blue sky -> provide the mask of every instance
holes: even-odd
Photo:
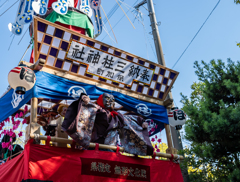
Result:
[[[234,4],[233,0],[221,0],[219,4],[193,42],[173,70],[180,72],[172,90],[174,101],[177,106],[181,108],[180,99],[180,91],[185,95],[190,95],[191,91],[190,86],[193,82],[197,81],[197,77],[194,72],[193,64],[195,60],[208,62],[213,59],[221,59],[225,62],[229,57],[234,61],[239,61],[240,49],[235,44],[240,41],[240,25],[239,21],[240,13],[240,5]],[[199,29],[219,0],[203,0],[199,1],[193,0],[174,1],[154,0],[157,21],[161,22],[159,29],[163,51],[167,67],[172,68],[172,67]],[[126,4],[122,4],[122,7],[132,22],[135,27],[135,30],[126,17],[122,17],[124,14],[120,8],[117,9],[110,19],[111,24],[114,28],[114,32],[117,38],[118,43],[114,43],[107,35],[105,31],[96,39],[98,40],[154,62],[157,62],[152,36],[148,33],[151,32],[149,19],[147,10],[143,7],[139,8],[143,13],[145,32],[142,24],[134,18],[133,14],[126,7],[132,6],[136,1],[140,2],[143,0],[125,0]],[[22,36],[15,36],[9,51],[8,49],[12,39],[11,33],[8,29],[8,23],[13,23],[17,12],[18,3],[0,17],[0,54],[1,68],[0,75],[1,79],[0,90],[0,95],[4,92],[8,85],[7,77],[10,70],[17,65],[29,44],[30,38],[28,31],[18,46],[18,44]],[[102,0],[102,6],[107,14],[116,3],[116,0]],[[4,6],[0,8],[0,15],[7,9],[16,1],[8,1]],[[110,31],[110,27],[106,23],[106,28],[113,39],[115,38]],[[30,49],[23,60],[29,61],[30,53]],[[25,25],[23,34],[29,26]],[[0,0],[0,5],[6,1]],[[122,18],[122,19],[115,27],[115,24]],[[102,13],[103,20],[105,15]]]
[[[172,90],[173,95],[176,105],[181,107],[180,100],[180,92],[188,96],[191,92],[190,86],[197,78],[194,72],[193,62],[203,60],[207,62],[213,59],[221,59],[225,61],[230,58],[234,61],[239,60],[240,50],[235,43],[240,40],[239,32],[240,28],[239,20],[240,14],[240,5],[235,5],[233,1],[221,0],[219,4],[196,38],[182,57],[174,69],[180,73],[176,81]],[[178,1],[172,1],[154,0],[157,21],[161,22],[159,29],[165,59],[167,67],[171,68],[177,60],[219,0],[210,0],[194,1],[190,0]],[[110,19],[111,25],[115,27],[113,30],[117,38],[118,43],[114,43],[107,35],[105,31],[97,38],[98,40],[154,62],[157,62],[152,36],[148,33],[151,32],[148,13],[144,7],[140,8],[143,14],[144,22],[146,31],[144,31],[143,25],[140,23],[126,7],[132,6],[136,0],[128,0],[122,7],[132,22],[135,27],[135,30],[126,17],[122,17],[124,14],[120,8],[117,9]],[[8,29],[8,23],[14,22],[16,14],[18,3],[0,17],[1,28],[0,41],[1,39],[0,48],[1,59],[0,73],[1,79],[0,92],[3,93],[6,89],[8,83],[7,79],[8,73],[11,69],[16,66],[24,53],[30,40],[28,31],[18,46],[18,44],[22,36],[15,36],[9,51],[8,49],[12,39],[11,33]],[[102,6],[107,14],[116,3],[114,0],[108,1],[102,0]],[[9,0],[0,10],[1,15],[8,7],[15,2]],[[114,36],[110,31],[110,27],[106,23],[106,27],[113,40]],[[23,60],[29,61],[30,49]],[[27,25],[25,25],[23,33],[27,30]],[[122,18],[122,20],[115,26],[115,24]],[[0,4],[4,3],[5,0],[1,0]],[[103,20],[105,15],[102,13]]]

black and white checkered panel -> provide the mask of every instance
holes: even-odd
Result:
[[[144,59],[140,59],[137,57],[133,57],[132,54],[127,54],[114,49],[111,47],[110,49],[106,44],[102,45],[89,38],[89,40],[82,37],[81,38],[81,34],[75,33],[70,33],[61,29],[55,27],[47,24],[39,20],[37,23],[37,45],[39,53],[38,58],[42,58],[46,60],[46,64],[50,66],[58,68],[77,74],[90,78],[100,81],[103,83],[107,83],[115,87],[119,87],[121,89],[125,89],[130,90],[136,93],[151,97],[160,100],[164,100],[171,88],[179,73],[175,71],[162,66],[151,62]],[[130,86],[103,78],[98,76],[89,74],[86,72],[87,68],[87,65],[76,61],[65,59],[69,45],[71,42],[71,40],[75,40],[85,45],[124,59],[128,61],[133,62],[137,64],[153,70],[154,72],[150,85],[144,84],[137,81],[133,81],[132,85]]]

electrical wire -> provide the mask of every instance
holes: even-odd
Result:
[[[117,26],[120,21],[126,16],[124,14],[120,19],[113,27],[113,29]],[[105,37],[100,41],[102,41],[109,35],[105,35]],[[135,5],[138,1],[139,0],[135,0],[137,1],[132,5]],[[127,14],[130,10],[129,10],[125,13]],[[109,17],[109,16],[108,15],[108,17]]]
[[[111,17],[114,13],[119,7],[117,4],[117,2],[107,15],[107,17],[111,18]],[[107,21],[106,17],[104,20],[103,18],[103,22],[106,23]]]
[[[9,51],[13,41],[15,37],[15,35],[14,35],[10,44],[8,50]]]
[[[151,43],[149,39],[149,37],[146,31],[146,28],[143,21],[143,17],[142,19],[142,23],[144,31],[144,34],[148,41],[148,43],[149,43],[151,48],[153,52],[153,54],[157,60],[156,52],[155,52]],[[146,45],[146,47],[147,47],[147,46]],[[148,53],[148,52],[147,51],[147,53]],[[148,57],[148,59],[149,59],[149,58]]]
[[[19,0],[18,0],[13,4],[5,11],[0,15],[0,17],[4,14],[16,4]]]
[[[31,39],[29,44],[26,50],[23,55],[18,64],[20,64],[20,63],[24,57],[28,50],[32,44],[33,43],[33,39]]]
[[[129,21],[133,27],[135,30],[135,28],[131,21],[128,17],[127,15],[121,6],[118,2],[118,0],[115,0],[118,4],[121,9]]]
[[[108,22],[114,36],[117,43],[117,40],[113,30],[110,22],[102,6],[100,6]],[[104,25],[104,22],[103,23]],[[107,33],[108,33],[108,32],[107,31]]]
[[[144,14],[142,15],[146,15],[140,11],[139,10],[135,8],[120,0],[117,1],[121,2],[127,9],[132,9],[132,11],[130,12],[137,11],[139,13]],[[135,15],[134,15],[135,17],[137,16]]]
[[[142,16],[140,16],[142,20],[139,20],[139,19],[136,15],[132,14],[134,15],[137,20],[138,18],[138,20],[143,26],[144,33],[145,39],[146,44],[148,44],[147,43],[146,40],[147,37],[148,42],[149,43],[155,57],[157,60],[156,52],[155,52],[151,43],[149,39],[149,36],[147,34],[146,28],[144,24],[144,21]],[[143,14],[144,16],[144,14],[137,9],[133,9],[135,10],[139,13]],[[149,60],[148,52],[147,50],[147,56]],[[149,12],[148,9],[147,11]],[[124,4],[126,4],[125,2]],[[147,49],[147,45],[146,46]]]
[[[149,43],[152,50],[153,54],[157,60],[157,58],[156,51],[154,49],[150,41],[149,36],[147,36],[148,42]],[[146,28],[144,26],[145,31],[146,33]]]
[[[19,45],[26,33],[28,29],[27,28],[24,34],[20,40],[18,44]]]
[[[110,19],[115,12],[116,12],[119,7],[117,3],[114,5],[114,6],[107,15],[108,19]],[[108,20],[106,18],[102,21],[106,24]],[[122,3],[121,1],[120,5]],[[124,1],[125,0],[123,0],[123,1]]]
[[[147,40],[146,41],[147,37],[145,30],[145,26],[143,26],[144,32],[144,37],[146,48],[147,54],[147,58],[149,61],[149,55],[148,51]]]
[[[103,28],[104,30],[107,34],[111,40],[112,42],[112,46],[114,41],[115,44],[116,43],[118,42],[115,42],[113,38],[112,38],[108,32],[104,23],[103,24]]]
[[[0,4],[0,10],[6,3],[10,0],[6,0],[1,6]]]
[[[190,42],[181,55],[175,63],[172,68],[173,69],[176,65],[187,50],[196,37],[203,27],[209,18],[212,14],[215,9],[216,9],[219,4],[221,0],[219,0],[208,16],[197,32]]]
[[[123,5],[132,13],[133,16],[135,16],[135,18],[133,22],[134,23],[135,19],[138,19],[138,20],[144,26],[143,22],[133,13],[133,11],[137,11],[138,13],[142,13],[139,11],[131,7],[131,6],[129,6],[129,5],[119,0],[119,2],[122,2]],[[133,9],[133,11],[130,11],[130,8]],[[130,7],[130,8],[127,8]],[[127,6],[128,6],[128,7]],[[143,14],[143,13],[142,14]]]

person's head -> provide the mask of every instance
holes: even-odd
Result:
[[[64,117],[67,111],[68,107],[69,106],[61,104],[60,106],[59,104],[58,110],[57,110],[59,114],[63,117]]]
[[[97,101],[97,104],[104,108],[111,110],[114,110],[115,104],[115,99],[113,95],[107,93],[103,93],[99,98]]]

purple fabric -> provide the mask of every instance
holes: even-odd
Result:
[[[141,117],[136,115],[124,115],[125,123],[125,125],[121,131],[121,133],[120,137],[122,146],[124,147],[126,152],[129,153],[139,155],[152,155],[153,153],[153,148],[150,141],[148,132],[147,128],[142,128],[142,124],[146,121]]]
[[[104,109],[99,106],[95,104],[91,104],[91,105],[95,105],[94,109],[92,108],[95,112],[95,108],[97,109],[96,114],[94,125],[91,136],[91,142],[100,143],[100,144],[104,144],[105,139],[110,131],[118,129],[123,127],[124,125],[124,118],[122,114],[120,113],[114,117],[112,117],[111,112],[106,109]],[[78,138],[82,137],[81,136],[81,135],[74,133],[80,131],[77,131],[77,127],[74,125],[72,126],[73,130],[72,131],[68,131],[68,129],[73,123],[81,109],[82,103],[82,93],[79,100],[75,101],[69,106],[64,119],[62,126],[63,130],[67,132],[75,141],[79,143],[80,142]],[[93,122],[89,123],[81,122],[86,124],[83,126],[84,125],[78,126],[84,130],[87,128],[92,128],[89,126],[92,126]],[[90,136],[90,129],[88,133],[88,134],[84,131],[86,135]]]
[[[91,136],[91,142],[110,145],[117,145],[117,140],[119,135],[119,131],[122,133],[121,142],[124,147],[126,152],[138,155],[153,155],[153,148],[149,139],[148,130],[142,128],[142,125],[145,121],[142,117],[133,115],[125,116],[118,112],[118,115],[112,116],[110,111],[106,109],[101,108],[99,105],[91,103],[85,106],[82,102],[82,94],[79,100],[75,101],[69,106],[62,125],[63,130],[67,132],[72,138],[84,148],[88,148]],[[72,125],[72,131],[67,131]],[[77,126],[72,124],[77,122]]]
[[[81,146],[80,149],[87,149],[89,146],[91,138],[93,128],[96,116],[97,111],[99,107],[98,105],[92,103],[88,103],[87,105],[82,101],[81,96],[78,101],[76,101],[70,105],[70,109],[68,109],[63,122],[62,126],[63,128],[68,134],[71,137]],[[76,110],[73,106],[77,108],[77,110]],[[71,128],[71,130],[68,129]]]
[[[93,131],[91,142],[93,142],[103,144],[108,144],[106,143],[105,143],[105,139],[110,131],[122,128],[124,125],[124,118],[122,114],[120,113],[114,117],[113,118],[110,111],[106,109],[100,108],[97,112],[94,126]]]
[[[79,115],[79,118],[77,124],[77,131],[73,134],[70,135],[77,143],[81,145],[82,148],[87,149],[89,146],[91,138],[92,132],[93,127],[94,125],[97,109],[98,108],[97,105],[90,103],[86,105],[83,104],[85,103],[82,103]]]

